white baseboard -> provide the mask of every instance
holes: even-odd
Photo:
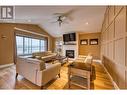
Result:
[[[110,78],[113,85],[116,90],[119,90],[119,87],[117,85],[113,80],[113,79],[103,64],[101,62],[101,64]]]
[[[8,63],[10,64],[0,65],[0,69],[10,66],[14,65],[14,63]]]

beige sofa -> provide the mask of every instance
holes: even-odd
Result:
[[[51,59],[56,57],[57,54],[55,53],[50,52],[52,51],[47,51],[45,52],[38,52],[32,53],[32,57],[35,58],[40,59],[46,62],[46,61],[50,61]]]
[[[42,89],[44,85],[47,84],[47,83],[58,75],[59,75],[60,78],[60,72],[61,64],[59,63],[52,64],[48,63],[44,63],[44,61],[36,59],[31,58],[19,57],[17,58],[16,69],[16,76],[17,78],[18,74],[23,76],[30,81],[35,84],[41,87]]]

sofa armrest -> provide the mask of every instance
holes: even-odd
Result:
[[[52,71],[50,70],[55,70],[60,71],[61,65],[62,64],[58,62],[58,63],[53,64],[49,66],[45,69],[44,68],[43,73],[48,72]]]
[[[40,86],[44,85],[54,78],[56,77],[56,75],[60,73],[61,63],[56,63],[54,64],[53,64],[47,68],[41,71],[38,71],[37,76],[37,84],[41,85],[40,84],[42,85]]]

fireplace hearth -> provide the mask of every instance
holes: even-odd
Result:
[[[74,54],[74,50],[66,50],[66,57],[70,58],[74,58],[75,57]]]

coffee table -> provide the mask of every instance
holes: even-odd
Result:
[[[61,64],[64,64],[65,62],[65,58],[67,62],[68,58],[65,56],[56,56],[56,57],[52,59],[54,63],[57,59]]]

